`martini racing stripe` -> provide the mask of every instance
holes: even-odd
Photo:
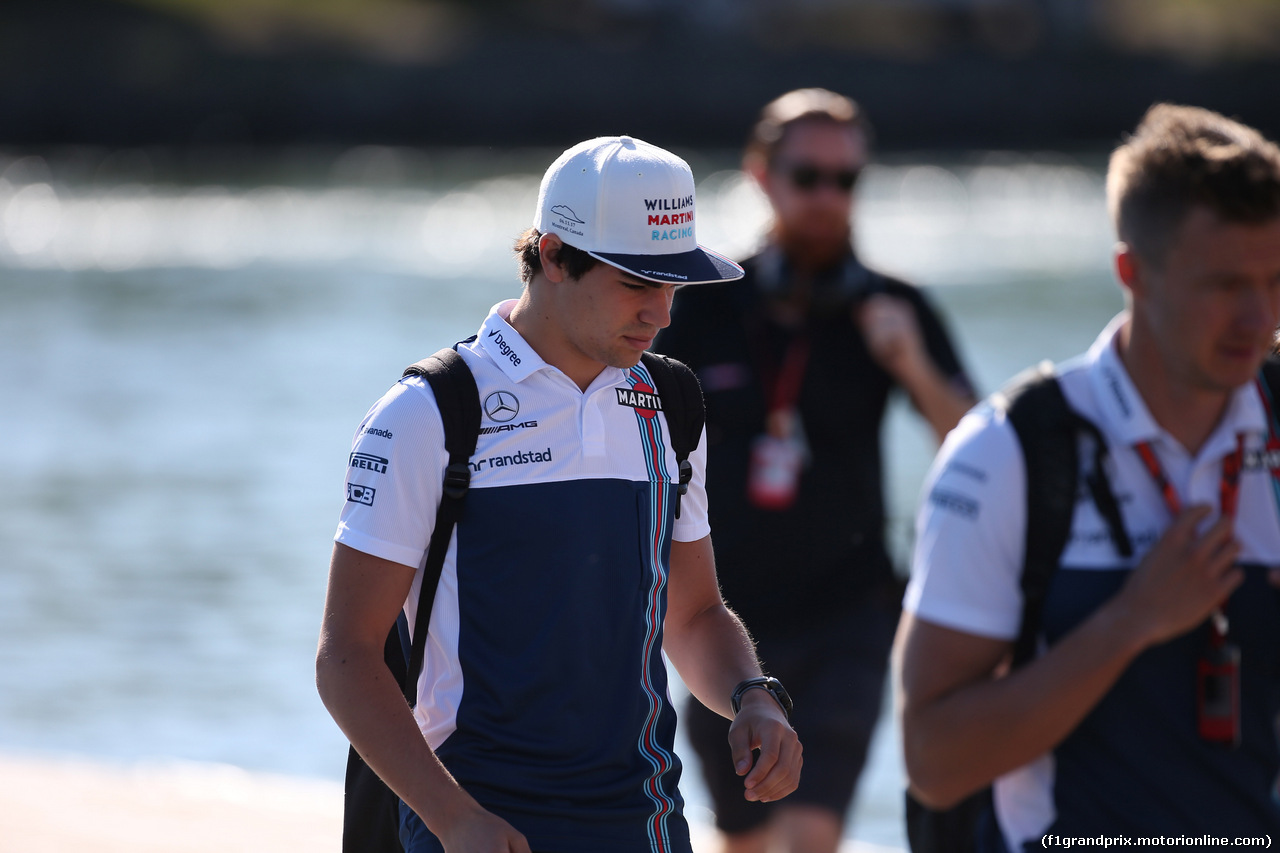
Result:
[[[660,745],[657,729],[666,704],[666,697],[655,688],[652,675],[654,665],[663,666],[660,655],[668,563],[664,558],[664,546],[669,544],[669,505],[671,482],[666,471],[666,449],[661,428],[652,408],[647,411],[636,408],[636,418],[650,481],[650,506],[651,538],[648,557],[651,579],[646,611],[646,634],[643,650],[642,668],[643,690],[651,705],[638,744],[642,755],[654,769],[644,789],[656,808],[648,823],[649,839],[654,853],[663,853],[671,849],[667,818],[678,810],[675,799],[666,789],[667,775],[675,764],[672,755]],[[632,388],[652,395],[653,381],[641,363],[629,370],[628,381]]]

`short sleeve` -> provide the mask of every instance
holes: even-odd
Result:
[[[981,636],[1009,640],[1016,639],[1021,622],[1022,600],[1020,580],[1025,548],[1025,472],[1017,437],[1004,415],[984,404],[967,415],[946,439],[925,482],[917,518],[915,552],[904,607],[919,618],[941,626]]]
[[[447,460],[443,445],[443,429],[440,414],[428,383],[420,377],[405,379],[392,388],[369,410],[353,438],[345,485],[346,497],[334,540],[354,549],[414,568],[420,567],[426,553],[441,496],[443,476]]]
[[[680,500],[680,516],[676,519],[673,531],[673,540],[687,542],[697,541],[709,535],[708,502],[705,485],[706,457],[706,432],[704,427],[698,446],[689,458],[692,468],[692,476],[687,493]]]

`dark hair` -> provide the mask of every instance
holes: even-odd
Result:
[[[513,249],[517,260],[521,280],[526,284],[530,283],[535,275],[541,268],[539,243],[542,233],[531,226],[516,239]],[[562,242],[556,260],[570,278],[578,279],[600,262],[585,251]]]
[[[1205,206],[1228,222],[1258,224],[1280,216],[1280,149],[1254,129],[1205,109],[1160,103],[1150,108],[1131,136],[1111,154],[1106,185],[1109,210],[1119,238],[1150,263],[1162,264],[1171,239],[1193,206]]]
[[[748,138],[745,155],[760,157],[765,164],[771,164],[788,128],[800,122],[827,122],[860,131],[870,144],[872,134],[871,127],[859,105],[852,99],[823,88],[807,88],[789,91],[765,105]]]

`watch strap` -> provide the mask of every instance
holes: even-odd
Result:
[[[732,709],[735,715],[739,712],[743,694],[750,689],[763,689],[772,695],[784,712],[789,721],[794,703],[791,698],[779,680],[768,676],[759,676],[744,680],[736,686],[730,698]]]

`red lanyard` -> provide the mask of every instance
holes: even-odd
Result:
[[[780,368],[776,371],[768,371],[769,375],[762,377],[766,386],[771,386],[768,403],[769,412],[790,409],[794,407],[798,399],[809,355],[809,342],[807,336],[799,335],[788,346]]]
[[[1220,495],[1220,511],[1223,516],[1234,517],[1237,510],[1240,486],[1239,482],[1244,460],[1244,434],[1237,435],[1237,445],[1234,451],[1223,457],[1219,491]],[[1181,512],[1182,507],[1180,499],[1148,440],[1135,443],[1135,448],[1159,490],[1172,516],[1176,518]],[[1228,628],[1225,616],[1220,605],[1210,621],[1214,645],[1220,645],[1225,639]]]
[[[1238,505],[1240,475],[1243,467],[1244,451],[1244,434],[1237,434],[1237,448],[1223,458],[1220,485],[1220,511],[1223,516],[1234,516]],[[1172,516],[1179,516],[1182,508],[1180,498],[1168,478],[1150,443],[1145,440],[1135,443],[1135,448],[1160,492]]]

